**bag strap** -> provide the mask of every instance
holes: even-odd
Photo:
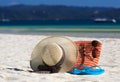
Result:
[[[84,48],[84,44],[80,44],[80,47],[79,52],[81,56],[82,60],[81,64],[85,63],[84,62],[85,52]]]
[[[85,58],[86,57],[91,61],[93,61],[94,58],[96,58],[95,47],[93,47],[92,52],[92,56],[94,57],[92,57],[88,55],[86,55],[85,51],[86,53],[85,46],[84,44],[80,44],[80,48],[81,47],[79,51],[79,52],[81,55],[81,60],[82,58],[81,64],[84,64]]]

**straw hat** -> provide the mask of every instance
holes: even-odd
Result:
[[[75,44],[69,39],[64,37],[52,36],[50,37],[48,37],[42,40],[37,44],[32,53],[30,63],[31,68],[35,71],[40,71],[38,67],[41,66],[47,66],[45,67],[50,66],[48,67],[56,66],[58,64],[60,65],[60,69],[59,72],[65,72],[71,69],[75,62],[76,62],[77,56],[77,49]]]

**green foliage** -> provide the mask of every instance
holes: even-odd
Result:
[[[88,19],[103,18],[107,18],[112,19],[112,18],[116,19],[120,19],[120,9],[118,8],[107,8],[91,7],[82,7],[66,6],[59,5],[59,6],[42,5],[33,6],[25,5],[14,5],[16,6],[0,7],[0,20],[4,18],[4,19],[17,20],[73,20]]]

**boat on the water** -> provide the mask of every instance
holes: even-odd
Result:
[[[3,19],[0,21],[5,22],[9,22],[11,20],[9,19]]]
[[[110,23],[114,23],[118,22],[114,19],[110,19],[102,18],[97,18],[93,20],[98,23],[107,23],[105,22]]]

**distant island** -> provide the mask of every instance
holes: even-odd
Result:
[[[109,19],[115,19],[120,20],[120,8],[113,8],[97,7],[79,7],[71,6],[57,5],[51,6],[53,5],[35,5],[37,6],[33,5],[14,5],[12,6],[0,7],[0,20],[6,21],[13,20],[73,20],[90,19],[102,18]]]

